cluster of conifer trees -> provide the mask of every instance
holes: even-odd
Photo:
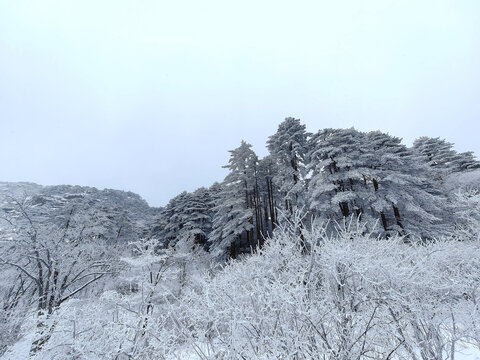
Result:
[[[399,234],[411,237],[430,238],[449,231],[459,221],[452,214],[456,210],[443,186],[444,180],[452,173],[464,172],[479,168],[480,164],[471,152],[459,153],[453,149],[453,144],[439,138],[419,137],[410,148],[401,143],[401,139],[379,131],[363,132],[353,129],[323,129],[314,134],[308,133],[299,119],[288,117],[280,124],[276,133],[268,138],[267,145],[270,154],[260,160],[252,149],[251,145],[243,141],[238,148],[231,150],[229,163],[225,167],[230,171],[223,182],[214,184],[209,188],[201,188],[192,193],[184,192],[172,199],[162,211],[156,222],[155,236],[169,244],[174,244],[183,238],[189,238],[206,249],[235,258],[240,254],[249,252],[264,241],[281,222],[290,221],[301,212],[305,224],[315,221],[327,222],[334,225],[346,218],[358,217],[369,231],[374,230],[385,236]]]

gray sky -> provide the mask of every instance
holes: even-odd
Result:
[[[240,1],[86,0],[0,0],[0,181],[31,181],[43,184],[75,184],[131,190],[140,194],[152,205],[163,205],[182,190],[191,190],[223,179],[230,149],[237,147],[242,138],[251,143],[259,156],[266,155],[265,142],[287,115],[301,118],[311,132],[327,127],[355,127],[361,130],[381,130],[403,138],[408,145],[419,135],[440,136],[454,143],[459,151],[472,150],[480,156],[480,1],[474,0],[280,1],[244,0]]]

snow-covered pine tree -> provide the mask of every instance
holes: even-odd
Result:
[[[249,144],[242,140],[240,147],[230,151],[231,154],[229,164],[224,167],[230,170],[222,185],[222,189],[217,197],[213,220],[213,230],[210,237],[211,245],[217,254],[225,254],[225,251],[229,251],[231,257],[235,258],[239,253],[247,251],[256,246],[258,240],[254,230],[256,225],[255,222],[255,209],[256,177],[258,159]]]
[[[277,214],[277,204],[278,200],[277,198],[278,192],[275,191],[275,187],[273,183],[273,179],[275,175],[275,168],[276,170],[275,162],[270,154],[259,161],[258,170],[258,186],[260,205],[259,211],[264,221],[261,229],[262,237],[264,236],[271,235],[276,225],[278,215]]]
[[[268,138],[267,145],[268,149],[275,164],[275,174],[273,178],[273,182],[279,193],[279,199],[278,203],[281,209],[287,214],[292,215],[296,209],[303,205],[302,194],[304,187],[304,182],[306,173],[305,160],[305,155],[307,151],[307,141],[309,134],[306,132],[305,125],[301,124],[299,119],[288,117],[280,124],[276,133]]]
[[[159,224],[163,218],[163,229],[161,233],[165,240],[166,244],[174,245],[183,238],[189,237],[196,243],[205,246],[212,227],[212,209],[213,205],[210,196],[209,190],[205,188],[201,188],[192,193],[183,192],[174,198],[170,200],[169,204],[163,209],[158,220]]]
[[[446,205],[429,167],[422,163],[415,154],[401,144],[401,139],[379,132],[363,133],[353,129],[328,129],[317,132],[310,140],[311,150],[308,155],[311,177],[308,189],[309,208],[316,217],[336,221],[349,216],[360,216],[365,222],[379,221],[385,234],[395,233],[412,234],[431,237],[440,232],[446,221]]]
[[[401,143],[401,139],[375,130],[365,135],[373,147],[372,162],[369,166],[372,170],[372,176],[371,180],[375,196],[375,201],[373,205],[377,211],[385,214],[385,219],[381,217],[382,224],[386,232],[394,231],[401,234],[415,234],[424,237],[433,237],[442,232],[449,221],[448,210],[448,205],[441,190],[441,186],[431,167],[427,166],[416,153]]]
[[[175,197],[171,199],[167,205],[162,211],[160,215],[165,221],[165,225],[162,232],[164,239],[165,244],[173,245],[180,239],[181,231],[183,227],[182,219],[184,210],[186,206],[187,196],[188,198],[188,193],[185,191]]]
[[[217,226],[216,229],[214,225],[216,211],[216,207],[220,204],[223,194],[223,184],[218,182],[214,182],[208,189],[209,197],[208,208],[210,209],[211,217],[211,226],[210,231],[207,237],[207,241],[204,248],[208,251],[211,249],[212,245],[215,246],[216,240],[218,240],[217,234],[221,233],[221,227]]]
[[[368,197],[365,185],[358,182],[364,181],[361,170],[365,167],[361,162],[361,154],[368,153],[361,135],[358,131],[352,129],[329,129],[321,130],[309,139],[309,150],[307,157],[308,164],[307,168],[311,175],[308,187],[308,195],[309,207],[315,216],[335,220],[352,215],[360,216],[364,211],[362,204]]]
[[[198,188],[195,192],[187,194],[182,212],[180,216],[181,217],[182,229],[179,236],[193,238],[194,242],[203,246],[205,246],[208,236],[212,228],[212,203],[209,190],[205,188]]]
[[[416,139],[413,144],[413,150],[424,157],[424,159],[429,165],[438,169],[446,173],[451,173],[480,168],[480,162],[476,159],[472,152],[459,153],[453,149],[453,143],[448,142],[444,139],[438,138],[433,138],[424,136]]]

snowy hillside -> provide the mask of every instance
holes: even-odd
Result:
[[[298,119],[286,118],[267,142],[268,155],[260,159],[245,140],[231,152],[224,181],[177,195],[163,208],[152,208],[138,195],[125,191],[76,186],[42,186],[30,183],[0,183],[0,354],[2,360],[21,359],[153,359],[370,359],[427,360],[480,358],[480,186],[480,164],[471,152],[457,153],[450,142],[437,138],[420,137],[408,148],[399,138],[378,131],[364,132],[353,129],[323,129],[312,135]]]

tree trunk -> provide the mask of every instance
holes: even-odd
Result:
[[[43,311],[38,313],[39,318],[37,324],[37,332],[36,339],[32,343],[30,349],[30,356],[33,356],[40,352],[52,336],[55,327],[55,323],[51,324],[50,326],[42,319],[43,315]],[[48,321],[48,315],[47,318]]]
[[[395,217],[397,225],[398,225],[403,231],[404,227],[402,223],[400,213],[398,208],[394,205],[392,205],[394,212]]]

